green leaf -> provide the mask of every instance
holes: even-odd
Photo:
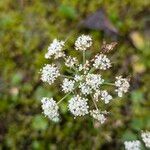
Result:
[[[132,132],[129,130],[125,131],[125,132],[122,137],[122,140],[125,141],[132,140],[136,140],[137,139],[137,135]]]
[[[59,8],[59,13],[69,19],[75,19],[77,16],[77,14],[74,8],[70,6],[65,5],[61,5]]]
[[[134,118],[133,120],[132,118],[132,121],[130,125],[131,127],[132,128],[139,131],[143,129],[144,125],[143,119]]]

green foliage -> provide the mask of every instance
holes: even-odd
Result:
[[[43,119],[43,116],[39,115],[36,115],[34,119],[33,117],[32,125],[31,125],[34,130],[46,130],[48,126],[48,119],[47,121],[44,117]]]
[[[51,149],[49,150],[62,149],[112,149],[112,146],[117,145],[114,149],[118,150],[123,149],[122,141],[140,138],[140,130],[150,130],[150,121],[149,117],[150,111],[150,87],[149,83],[150,79],[149,71],[150,65],[149,38],[150,40],[149,30],[147,21],[149,18],[147,9],[150,4],[149,0],[123,0],[125,1],[107,0],[102,1],[70,0],[35,0],[31,1],[25,0],[1,0],[0,3],[0,99],[0,149],[31,149],[40,150]],[[104,38],[109,41],[113,40],[112,36],[107,36],[101,31],[81,30],[76,26],[89,14],[102,7],[105,9],[108,18],[119,31],[118,44],[117,48],[109,55],[113,55],[114,66],[111,71],[107,75],[114,77],[121,72],[126,75],[130,74],[131,78],[131,89],[128,96],[121,99],[115,99],[108,107],[111,113],[106,124],[102,126],[90,118],[80,118],[74,119],[67,110],[67,98],[60,108],[63,119],[57,124],[50,122],[42,113],[40,101],[41,97],[46,96],[54,96],[58,100],[63,96],[57,93],[58,87],[52,88],[40,82],[40,78],[39,71],[43,64],[50,62],[44,59],[44,55],[50,42],[56,37],[64,40],[71,32],[72,34],[68,41],[69,45],[73,47],[73,42],[78,34],[89,32],[94,38],[94,46],[91,52],[88,52],[87,57],[99,51],[100,44]],[[69,51],[67,52],[76,56],[78,53]]]
[[[129,130],[125,131],[122,137],[123,142],[124,141],[137,140],[137,135]]]
[[[131,94],[131,98],[133,102],[133,103],[137,103],[142,102],[144,97],[143,96],[143,95],[142,91],[133,91]]]
[[[59,10],[59,14],[64,16],[65,17],[67,18],[65,19],[75,19],[77,16],[77,14],[74,8],[66,5],[60,5]]]

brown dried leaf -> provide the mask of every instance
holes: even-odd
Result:
[[[101,49],[103,53],[108,53],[114,49],[114,48],[117,44],[117,42],[112,42],[108,44],[108,43],[105,42],[107,41],[103,41],[103,43]]]
[[[118,31],[112,24],[108,18],[104,10],[102,9],[100,9],[94,13],[90,15],[84,20],[80,23],[80,26],[85,27],[83,28],[98,30],[102,30],[107,34],[113,35],[116,34],[118,35]]]

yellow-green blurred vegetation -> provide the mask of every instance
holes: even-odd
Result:
[[[119,150],[123,149],[123,142],[126,140],[140,139],[140,134],[141,130],[150,130],[150,27],[150,0],[62,0],[0,0],[0,149],[25,150],[31,149],[36,150],[43,150],[48,149],[53,150],[57,149],[82,150],[95,150],[99,149],[110,150]],[[61,105],[60,110],[62,119],[60,123],[56,124],[48,120],[41,112],[41,97],[46,96],[53,96],[58,100],[63,96],[58,87],[53,88],[50,86],[41,82],[39,72],[40,68],[49,61],[44,59],[44,55],[50,42],[55,38],[63,39],[67,38],[71,34],[68,40],[68,52],[72,55],[76,55],[73,51],[73,43],[77,36],[84,33],[92,35],[94,40],[94,45],[91,52],[88,52],[89,55],[93,55],[100,50],[100,47],[104,39],[109,42],[114,40],[118,42],[117,46],[109,55],[114,62],[112,70],[108,71],[105,75],[113,78],[120,73],[131,78],[131,87],[129,93],[121,99],[115,99],[107,106],[107,110],[111,111],[106,124],[101,125],[89,117],[85,117],[74,119],[72,115],[67,111],[67,98]],[[80,28],[79,23],[85,19],[89,14],[93,13],[102,8],[105,10],[108,19],[118,31],[118,34],[115,38],[112,34],[108,36],[104,30],[96,30]]]

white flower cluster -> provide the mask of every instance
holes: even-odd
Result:
[[[50,65],[52,64],[47,64],[42,68],[41,73],[41,79],[43,82],[47,82],[51,85],[56,79],[60,74],[58,69],[54,64]]]
[[[102,79],[100,74],[89,74],[89,73],[83,77],[85,78],[83,79],[86,79],[81,82],[80,83],[79,87],[81,91],[81,92],[83,95],[87,95],[92,93],[92,90],[96,90],[99,89],[100,85],[105,81]]]
[[[124,78],[121,77],[123,76],[118,76],[117,78],[116,76],[115,86],[118,88],[114,91],[118,92],[118,96],[121,97],[122,97],[123,93],[126,93],[128,90],[130,85],[129,84],[128,79]]]
[[[140,150],[141,148],[141,142],[139,140],[135,140],[133,141],[126,141],[124,142],[125,148],[127,150]],[[142,130],[141,137],[142,139],[145,144],[146,148],[150,148],[150,132],[149,131],[143,132]]]
[[[75,43],[75,49],[78,50],[84,51],[88,49],[86,48],[89,48],[92,44],[92,38],[88,35],[82,35],[78,37]]]
[[[75,81],[74,80],[70,80],[66,78],[63,80],[62,89],[64,92],[64,93],[71,92],[74,88]]]
[[[64,41],[60,41],[56,39],[55,38],[48,48],[48,52],[45,54],[45,58],[48,59],[50,59],[53,55],[56,60],[58,58],[64,56],[64,51],[63,53],[62,49],[64,45]]]
[[[107,57],[107,56],[103,54],[99,54],[95,56],[94,62],[93,66],[97,69],[100,69],[105,70],[111,67],[111,65],[110,61]]]
[[[46,97],[43,97],[41,101],[42,102],[42,106],[43,112],[45,115],[46,116],[50,119],[55,122],[59,121],[59,115],[58,111],[59,107],[57,105],[56,101],[53,100],[53,98],[50,98],[50,99]]]
[[[150,132],[148,131],[144,132],[142,132],[141,136],[143,141],[144,141],[146,147],[149,148],[150,148]]]
[[[90,68],[89,69],[90,65],[88,60],[86,60],[85,64],[79,64],[77,70],[81,72],[82,70],[83,72],[83,74],[87,74]]]
[[[102,91],[101,92],[101,99],[106,103],[104,104],[108,104],[110,101],[111,99],[112,101],[112,96],[108,94],[109,93],[105,90],[104,90]]]
[[[79,95],[72,97],[69,101],[69,102],[68,106],[70,111],[75,117],[78,116],[83,116],[89,113],[88,109],[89,107],[87,103],[88,99],[80,97]]]
[[[127,150],[140,150],[141,145],[140,141],[136,140],[134,141],[126,141],[124,142],[125,148]]]
[[[102,124],[106,121],[106,116],[105,118],[104,113],[100,112],[100,110],[96,109],[95,110],[91,110],[90,113],[93,118],[97,120]]]
[[[90,86],[90,88],[95,90],[99,88],[99,87],[104,81],[104,79],[102,79],[100,74],[87,74],[86,79],[86,84]]]
[[[78,62],[77,58],[69,56],[66,58],[65,64],[66,66],[71,68],[76,67],[74,66],[78,64]]]
[[[83,80],[83,76],[81,75],[77,75],[77,73],[74,77],[74,80],[77,82]]]
[[[112,96],[109,94],[108,93],[106,90],[102,90],[102,91],[97,90],[94,94],[93,97],[96,101],[99,101],[99,98],[104,101],[105,104],[107,104],[112,100]]]
[[[92,93],[92,91],[90,87],[85,83],[80,83],[79,87],[81,91],[82,94],[87,95]]]
[[[105,114],[99,110],[98,102],[102,101],[107,105],[113,98],[109,93],[104,87],[106,87],[102,85],[108,85],[116,87],[116,91],[121,98],[122,94],[127,92],[129,88],[129,84],[127,79],[123,78],[120,76],[115,78],[117,79],[115,83],[110,83],[106,82],[110,79],[104,79],[102,71],[110,68],[111,64],[110,60],[106,55],[101,53],[96,55],[92,60],[86,58],[86,50],[90,49],[92,45],[92,40],[91,36],[87,35],[80,35],[75,42],[75,49],[83,53],[83,61],[79,60],[75,57],[65,55],[63,49],[65,43],[56,39],[52,42],[48,48],[48,52],[46,53],[45,58],[52,59],[57,59],[61,57],[64,58],[57,62],[58,65],[64,65],[62,69],[66,69],[64,75],[55,64],[46,64],[41,70],[41,80],[50,84],[54,83],[54,82],[58,76],[61,82],[62,91],[66,94],[60,101],[56,103],[52,98],[48,101],[48,99],[43,98],[42,101],[43,105],[42,106],[44,113],[47,116],[52,120],[56,120],[53,118],[58,118],[58,104],[64,100],[67,96],[72,94],[72,98],[68,102],[68,106],[69,110],[75,117],[79,116],[83,116],[89,113],[93,118],[97,120],[102,124],[105,122],[106,118]],[[95,109],[92,108],[94,105]],[[64,60],[64,62],[60,61]]]

